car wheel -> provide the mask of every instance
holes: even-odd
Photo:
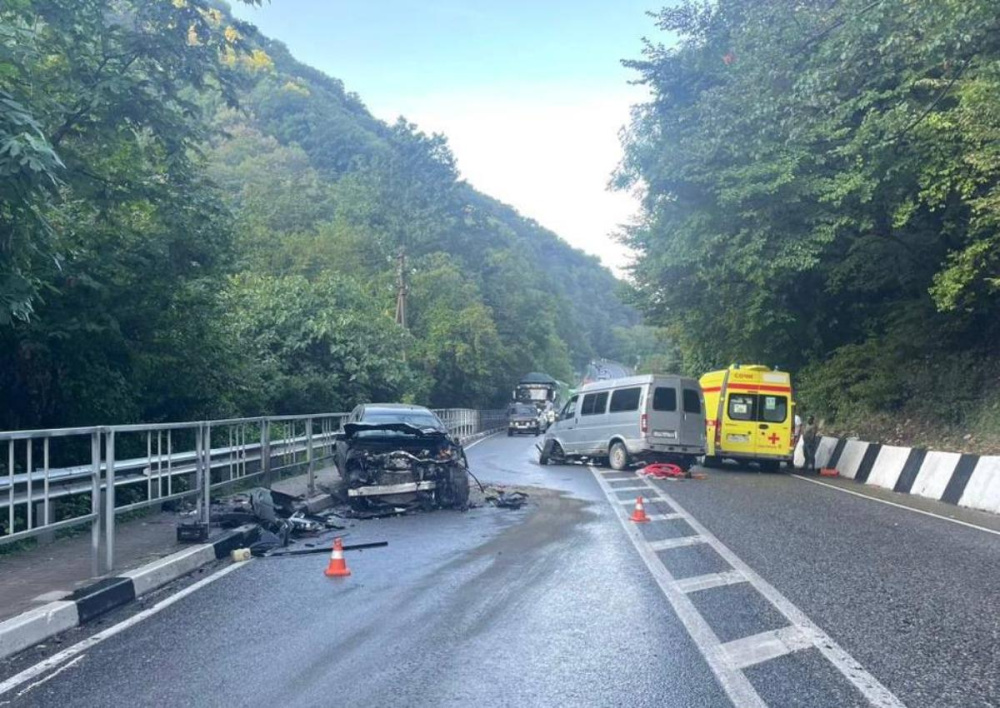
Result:
[[[512,437],[513,435],[513,431],[510,429],[508,429],[507,434],[508,437]]]
[[[539,452],[539,464],[543,466],[548,465],[550,458],[549,452],[552,446],[552,441],[546,441],[543,445]]]
[[[470,491],[469,474],[466,466],[454,465],[451,471],[450,478],[452,508],[463,509],[468,508]]]
[[[629,455],[627,449],[623,443],[616,442],[611,445],[609,452],[609,463],[611,468],[618,471],[627,469],[629,462]]]

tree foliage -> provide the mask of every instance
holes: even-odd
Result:
[[[637,316],[616,299],[616,281],[596,260],[570,248],[549,232],[463,183],[445,137],[425,134],[403,118],[391,125],[375,119],[341,82],[296,62],[286,48],[236,20],[214,0],[10,0],[0,5],[0,401],[0,429],[334,409],[365,400],[409,400],[443,406],[490,405],[506,399],[511,381],[535,368],[569,379],[573,369],[614,344],[611,325],[630,326]],[[407,253],[411,322],[407,332],[393,322],[397,253]]]
[[[806,393],[817,406],[833,400],[815,385],[826,373],[857,367],[854,401],[896,409],[917,395],[911,385],[917,370],[971,349],[996,358],[1000,297],[1000,159],[1000,17],[989,0],[928,0],[921,2],[739,0],[687,1],[656,13],[657,26],[679,36],[675,47],[648,42],[642,59],[629,62],[652,92],[651,102],[637,108],[625,141],[626,157],[617,179],[620,186],[644,189],[643,220],[625,238],[641,254],[634,271],[636,303],[675,337],[688,368],[694,371],[751,359],[806,370]]]

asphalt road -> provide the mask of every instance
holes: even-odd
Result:
[[[856,497],[789,477],[742,471],[709,471],[709,479],[649,483],[633,474],[593,471],[581,465],[539,467],[532,438],[496,437],[469,450],[471,468],[484,481],[534,486],[531,505],[519,511],[485,508],[358,523],[349,541],[388,540],[388,548],[347,554],[353,576],[334,580],[324,577],[325,557],[254,560],[78,656],[0,694],[0,705],[146,705],[305,706],[417,705],[550,706],[850,706],[855,705],[1000,706],[1000,626],[1000,537]],[[636,493],[647,497],[656,520],[640,526],[621,520]],[[25,667],[14,663],[0,682]]]

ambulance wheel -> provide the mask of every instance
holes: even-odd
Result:
[[[721,460],[718,456],[713,456],[705,455],[702,460],[701,465],[706,468],[717,468],[721,466]]]
[[[619,471],[627,469],[630,461],[627,449],[623,443],[616,442],[611,445],[609,452],[609,464],[612,469]]]
[[[760,461],[760,467],[762,471],[770,473],[775,473],[780,471],[780,461]]]

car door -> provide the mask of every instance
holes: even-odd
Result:
[[[791,423],[788,396],[783,394],[762,393],[758,396],[757,417],[757,428],[756,453],[772,456],[787,456],[791,443]]]
[[[729,391],[726,397],[726,404],[723,410],[723,424],[721,438],[722,453],[746,457],[753,457],[756,451],[756,444],[759,433],[756,420],[757,394],[749,392],[735,392]]]
[[[601,391],[584,395],[581,402],[577,428],[577,438],[579,451],[584,454],[598,454],[607,452],[610,438],[607,423],[607,409],[609,397],[609,391]]]
[[[575,445],[579,444],[576,438],[578,421],[578,396],[574,395],[568,401],[560,413],[558,421],[549,429],[549,434],[558,440],[566,454],[578,454]]]
[[[684,385],[682,392],[682,411],[680,444],[690,446],[701,446],[705,432],[705,418],[703,408],[702,394],[699,389],[694,388],[689,385]]]

